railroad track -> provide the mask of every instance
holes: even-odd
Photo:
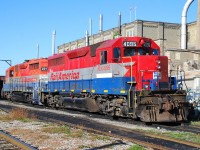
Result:
[[[189,142],[161,136],[147,133],[140,131],[141,132],[131,129],[129,129],[122,127],[100,123],[93,120],[84,118],[71,116],[64,114],[57,113],[49,111],[47,112],[43,109],[31,109],[30,112],[37,116],[37,118],[46,121],[58,122],[64,124],[66,124],[73,127],[75,126],[77,127],[81,126],[82,129],[87,131],[106,135],[128,140],[128,141],[141,145],[145,147],[150,147],[154,149],[182,149],[180,150],[189,149],[198,149],[200,148],[200,144]],[[8,106],[0,104],[1,108],[7,109],[8,110],[12,108],[14,106]]]
[[[3,150],[36,150],[38,149],[34,147],[14,137],[2,130],[0,130],[0,149]]]
[[[163,137],[158,135],[149,134],[144,132],[139,132],[135,130],[111,125],[104,124],[90,120],[63,115],[47,112],[49,113],[46,113],[42,112],[42,114],[38,116],[40,119],[48,121],[63,123],[73,127],[76,126],[78,127],[81,126],[81,129],[96,133],[115,137],[128,140],[128,141],[141,145],[145,147],[149,147],[155,149],[159,149],[163,150],[170,149],[179,149],[183,150],[194,149],[198,149],[200,148],[200,144],[198,144],[190,142],[180,140],[167,137]],[[40,114],[40,112],[36,112],[39,113],[36,115]]]
[[[159,128],[157,127],[164,129],[172,131],[188,132],[190,132],[196,134],[200,134],[200,127],[192,125],[188,125],[188,124],[181,126],[180,125],[178,126],[173,126],[163,125],[153,124],[152,126],[155,128]]]
[[[174,124],[172,125],[168,123],[164,124],[153,123],[152,125],[146,125],[145,123],[138,121],[133,120],[131,119],[127,119],[121,118],[117,121],[130,124],[135,125],[147,127],[151,127],[157,129],[157,128],[164,129],[172,131],[189,132],[196,134],[200,134],[200,127],[198,126],[191,125],[187,123],[185,124],[180,125]],[[111,120],[113,120],[113,118],[108,116],[106,116],[99,114],[93,113],[93,114],[86,112],[82,112],[74,110],[61,110],[60,108],[60,111],[67,112],[74,114],[84,114],[84,115],[96,118]],[[16,103],[16,105],[24,105],[29,107],[32,106],[32,105],[24,103]],[[41,106],[35,105],[34,108],[44,109],[44,108],[45,107]],[[47,107],[45,109],[52,110],[56,110],[53,108]]]

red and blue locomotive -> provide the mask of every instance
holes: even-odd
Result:
[[[154,41],[148,38],[138,37],[120,37],[120,38],[109,40],[91,45],[48,57],[48,76],[43,77],[49,79],[45,87],[40,86],[38,92],[38,99],[42,104],[54,107],[72,108],[89,111],[90,112],[98,112],[116,117],[141,118],[139,119],[145,122],[177,122],[187,120],[189,104],[186,100],[186,94],[184,90],[173,89],[168,76],[168,58],[165,56],[160,56],[160,48]]]

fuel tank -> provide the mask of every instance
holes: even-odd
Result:
[[[86,97],[84,98],[68,97],[63,97],[63,106],[66,108],[71,108],[75,109],[80,110],[91,112],[99,112],[99,108],[95,100],[95,99],[90,98]]]

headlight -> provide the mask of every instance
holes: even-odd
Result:
[[[144,89],[148,89],[148,85],[144,85]]]
[[[157,60],[157,63],[160,64],[162,62],[159,60]]]

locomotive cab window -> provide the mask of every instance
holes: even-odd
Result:
[[[136,54],[136,50],[132,48],[125,48],[124,50],[124,54],[125,58],[127,56],[134,56]]]
[[[121,56],[120,52],[120,48],[116,47],[115,47],[113,51],[113,58],[114,62],[116,62],[120,61],[120,54]]]
[[[14,71],[12,70],[10,70],[10,72],[9,76],[12,77],[14,76]]]
[[[138,55],[149,55],[149,50],[147,49],[138,49]]]
[[[155,55],[159,55],[159,53],[158,49],[153,49],[153,50],[152,54]]]
[[[107,64],[107,51],[101,51],[100,60],[102,65],[103,64]]]

